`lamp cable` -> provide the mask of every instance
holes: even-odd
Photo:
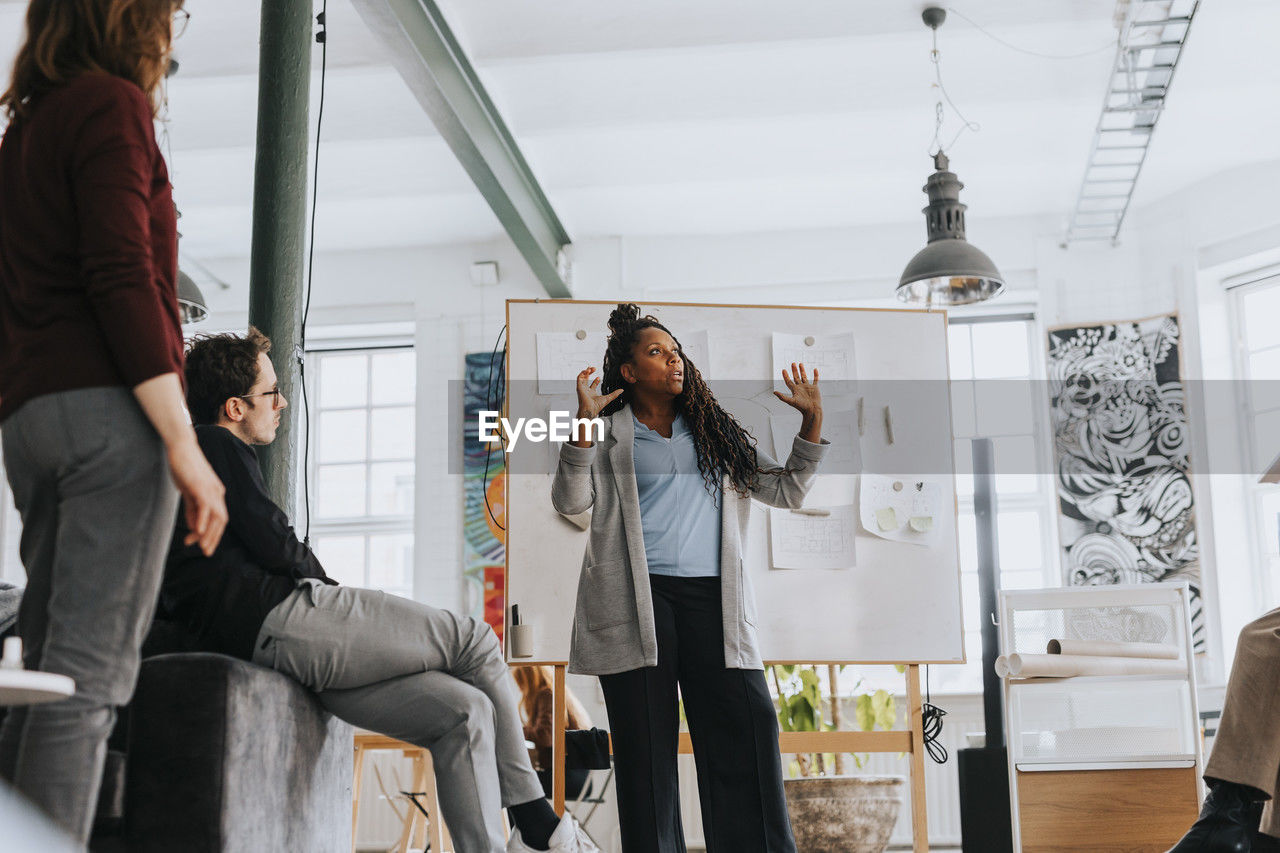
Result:
[[[926,698],[922,706],[922,723],[924,746],[929,757],[937,764],[945,764],[949,756],[948,750],[941,742],[941,736],[943,728],[943,718],[948,714],[945,710],[931,703],[931,698],[929,686],[929,666],[925,664]]]
[[[500,411],[500,403],[504,396],[505,388],[505,362],[506,348],[501,344],[508,327],[504,324],[495,341],[490,357],[486,391],[486,403],[490,411]],[[497,518],[490,503],[488,493],[490,462],[492,451],[492,443],[488,443],[484,448],[485,456],[485,467],[481,483],[483,497],[488,517],[498,529],[505,532],[506,528]],[[503,358],[499,365],[502,373],[495,375],[494,362],[501,350]],[[498,432],[505,460],[506,446],[506,436],[500,428]],[[477,441],[479,436],[477,431]]]
[[[1005,47],[1014,51],[1039,58],[1055,60],[1072,60],[1091,56],[1106,51],[1111,51],[1116,47],[1118,36],[1099,47],[1073,54],[1050,54],[1029,50],[1009,42],[995,35],[964,14],[953,7],[947,7],[947,12],[954,14],[967,22],[984,35]]]
[[[327,0],[323,0],[320,13],[315,17],[318,28],[314,38],[321,47],[321,69],[312,175],[312,192],[308,241],[307,269],[304,292],[304,305],[301,319],[298,344],[295,354],[297,362],[303,412],[303,423],[307,426],[301,436],[303,451],[303,464],[302,479],[305,520],[303,543],[309,548],[312,516],[310,498],[310,438],[312,430],[308,397],[305,365],[306,347],[306,332],[311,302],[315,249],[316,216],[320,167],[321,133],[323,122],[327,73]]]

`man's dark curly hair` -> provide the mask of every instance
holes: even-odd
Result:
[[[271,340],[251,325],[246,335],[242,336],[230,333],[196,336],[186,349],[185,373],[188,405],[194,424],[216,424],[224,403],[230,398],[247,395],[259,377],[258,355],[271,351]]]
[[[607,417],[632,401],[631,385],[622,376],[621,365],[633,360],[633,351],[641,331],[648,328],[659,328],[675,340],[683,362],[684,383],[682,392],[675,398],[675,405],[693,436],[699,468],[709,493],[716,495],[723,477],[727,475],[735,491],[744,497],[758,485],[760,472],[754,440],[732,415],[718,404],[696,366],[690,360],[673,334],[652,315],[641,316],[639,306],[628,303],[619,305],[612,311],[608,322],[610,333],[603,363],[602,395],[622,387],[623,393],[601,412]]]

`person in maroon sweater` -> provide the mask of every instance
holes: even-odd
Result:
[[[127,702],[136,684],[141,640],[155,608],[172,521],[181,495],[192,542],[212,554],[227,520],[222,485],[199,449],[183,399],[181,334],[176,296],[176,218],[167,171],[155,140],[153,121],[181,0],[30,0],[26,41],[17,55],[9,88],[0,98],[9,123],[0,147],[0,430],[6,474],[23,521],[21,552],[29,580],[18,617],[26,667],[71,676],[78,687],[69,701],[13,709],[0,732],[0,774],[82,843],[88,838],[115,708]]]

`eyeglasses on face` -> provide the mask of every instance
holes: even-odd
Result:
[[[254,397],[271,397],[272,409],[281,408],[282,393],[280,389],[276,388],[269,391],[254,394],[242,395],[238,395],[238,398],[247,400]]]
[[[171,34],[171,39],[176,39],[182,36],[186,29],[190,19],[190,13],[182,7],[174,11],[173,16]]]

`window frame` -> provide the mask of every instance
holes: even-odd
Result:
[[[1236,399],[1240,416],[1237,437],[1240,443],[1240,458],[1244,463],[1244,471],[1252,471],[1257,465],[1267,465],[1272,460],[1256,458],[1258,416],[1280,411],[1280,406],[1259,410],[1254,407],[1251,390],[1252,373],[1250,357],[1257,353],[1280,349],[1280,344],[1273,344],[1255,349],[1250,348],[1244,313],[1244,302],[1247,295],[1264,290],[1280,289],[1280,267],[1268,267],[1225,281],[1224,285],[1228,298],[1228,321],[1233,343],[1232,365],[1236,379]],[[1264,506],[1266,499],[1280,493],[1280,485],[1259,483],[1255,477],[1247,475],[1240,478],[1243,501],[1250,511],[1244,514],[1250,542],[1249,549],[1253,564],[1261,570],[1254,577],[1255,589],[1263,601],[1272,601],[1280,582],[1280,541],[1274,554],[1267,543],[1267,537],[1280,535],[1280,531],[1273,529],[1268,533]]]
[[[1031,432],[1000,435],[986,435],[978,431],[975,417],[973,434],[962,434],[956,431],[953,393],[952,430],[955,443],[976,438],[998,438],[1027,435],[1032,438],[1039,473],[1033,474],[1038,485],[1034,491],[1003,493],[997,492],[997,519],[1014,512],[1034,512],[1040,517],[1040,589],[1063,586],[1061,555],[1059,549],[1058,510],[1053,471],[1051,423],[1047,394],[1031,394]],[[947,318],[949,338],[952,326],[974,327],[988,324],[1020,322],[1024,324],[1029,373],[1025,380],[1043,389],[1047,381],[1047,351],[1044,342],[1045,330],[1035,312],[1019,312],[966,314]],[[966,653],[965,673],[949,679],[942,667],[935,675],[939,693],[981,693],[981,661]],[[966,596],[963,602],[965,647],[969,650],[981,632],[979,602]],[[956,500],[957,528],[976,523],[973,493],[964,494],[957,488]],[[976,579],[978,566],[966,570],[962,548],[960,570],[962,591]],[[1002,381],[990,379],[955,379],[955,364],[949,364],[949,383],[963,382]],[[977,663],[977,681],[962,687],[958,685]],[[974,349],[970,338],[968,374],[973,375]],[[957,458],[957,470],[967,470],[970,466]],[[998,589],[1005,588],[998,577]],[[949,342],[949,359],[952,352]]]
[[[416,558],[416,527],[418,504],[415,486],[412,510],[404,514],[372,514],[372,466],[383,463],[407,463],[414,468],[415,484],[418,476],[417,441],[418,402],[416,380],[412,399],[405,403],[374,404],[372,400],[375,355],[390,352],[413,353],[415,373],[417,368],[415,341],[398,337],[384,341],[372,341],[366,338],[351,341],[327,340],[323,345],[307,347],[305,432],[308,452],[298,456],[299,476],[303,478],[309,499],[310,524],[309,539],[316,543],[326,537],[359,537],[364,540],[363,581],[355,585],[383,590],[413,599],[417,585]],[[318,452],[321,413],[333,411],[359,411],[365,414],[365,444],[361,458],[350,462],[326,463],[335,465],[358,464],[365,468],[364,515],[323,517],[318,514],[320,457]],[[319,397],[325,357],[364,355],[367,359],[365,404],[323,407]],[[372,452],[372,417],[377,409],[412,409],[414,420],[413,451],[409,458],[375,459]],[[414,554],[403,585],[382,587],[371,584],[371,560],[374,536],[399,535],[410,537]]]

